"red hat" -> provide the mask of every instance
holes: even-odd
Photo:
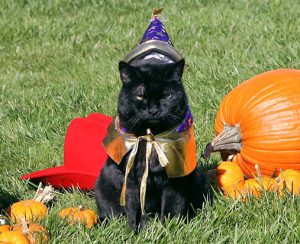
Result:
[[[41,182],[49,184],[56,188],[69,188],[73,186],[78,187],[82,190],[93,190],[95,182],[107,158],[107,155],[102,145],[102,142],[107,133],[107,129],[112,122],[112,118],[103,114],[97,113],[93,113],[85,118],[76,118],[72,120],[68,128],[66,135],[64,147],[64,164],[65,165],[38,171],[21,176],[22,179],[29,179],[34,182]]]

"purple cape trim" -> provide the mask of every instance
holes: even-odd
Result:
[[[178,125],[178,126],[174,131],[179,133],[185,131],[186,131],[190,128],[193,123],[193,117],[189,106],[188,105],[187,112],[185,118],[182,123]]]

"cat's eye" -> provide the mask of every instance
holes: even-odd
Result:
[[[172,94],[169,94],[167,97],[167,99],[170,99],[172,96]]]
[[[141,101],[145,98],[143,96],[139,95],[137,95],[136,98],[137,100]]]

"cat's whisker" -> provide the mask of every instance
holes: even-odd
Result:
[[[174,114],[170,113],[169,116],[169,117],[173,117],[172,118],[180,120],[180,117]]]
[[[130,132],[134,127],[138,126],[138,125],[140,122],[139,118],[137,117],[139,116],[135,116],[130,119],[129,120],[127,123],[129,126],[128,130],[129,128]]]
[[[176,115],[172,114],[169,114],[167,118],[166,119],[166,120],[169,124],[180,123],[182,119]]]

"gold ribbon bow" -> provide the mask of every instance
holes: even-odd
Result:
[[[124,181],[121,193],[120,200],[120,204],[121,206],[125,206],[126,202],[126,195],[127,181],[128,175],[134,163],[135,158],[138,151],[139,142],[142,140],[146,140],[146,164],[144,172],[142,177],[140,189],[140,198],[141,208],[142,214],[145,214],[145,201],[146,191],[147,181],[149,169],[149,163],[153,145],[155,149],[159,159],[159,162],[162,167],[166,167],[169,162],[162,148],[158,142],[154,139],[153,135],[150,130],[149,128],[147,131],[147,135],[138,137],[134,146],[128,158],[128,160],[126,168]]]

